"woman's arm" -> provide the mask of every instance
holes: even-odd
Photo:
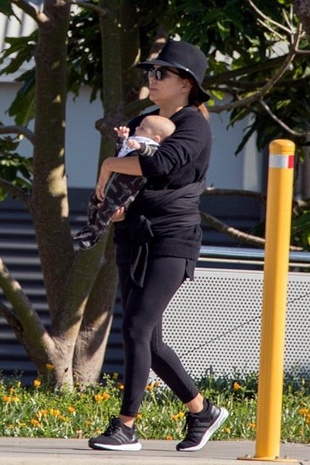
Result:
[[[138,156],[134,156],[130,157],[121,157],[123,158],[112,157],[106,158],[102,163],[98,180],[96,188],[96,195],[98,199],[103,200],[105,188],[108,181],[110,177],[113,172],[135,176],[142,176],[142,173],[139,158]]]

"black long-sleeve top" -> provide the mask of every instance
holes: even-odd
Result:
[[[176,126],[175,132],[164,141],[153,156],[147,158],[140,156],[140,163],[143,176],[148,179],[146,184],[128,210],[124,221],[115,223],[114,243],[121,245],[126,245],[134,247],[139,240],[143,240],[145,230],[150,229],[149,245],[155,255],[180,257],[197,260],[199,253],[201,242],[200,216],[198,207],[200,195],[204,190],[206,173],[209,163],[211,147],[211,134],[209,122],[205,119],[195,107],[187,106],[170,117]],[[146,115],[144,114],[132,120],[129,125],[132,134],[135,128]],[[148,224],[145,229],[145,219]]]

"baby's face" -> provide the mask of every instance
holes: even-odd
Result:
[[[135,136],[152,138],[155,136],[155,132],[153,127],[150,123],[147,117],[141,121],[140,125],[136,127],[135,132]]]

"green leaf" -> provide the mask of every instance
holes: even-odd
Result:
[[[212,90],[212,94],[219,100],[223,100],[225,97],[225,93],[219,90]]]
[[[8,0],[0,0],[0,12],[9,17],[10,16],[14,16],[19,20],[15,14],[12,8],[12,2]]]
[[[35,71],[36,70],[32,69],[23,74],[20,79],[24,78],[24,83],[17,93],[8,111],[9,115],[15,117],[16,124],[23,126],[28,124],[28,122],[34,118],[35,114]]]

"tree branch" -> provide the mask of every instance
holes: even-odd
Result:
[[[275,115],[267,104],[262,100],[259,101],[261,102],[259,102],[272,119],[277,123],[284,129],[289,133],[294,136],[298,137],[310,135],[310,131],[303,132],[299,132],[295,131],[287,126],[286,124]]]
[[[15,314],[2,302],[0,300],[0,313],[5,319],[13,330],[17,337],[20,342],[22,341],[22,337],[18,337],[22,332],[22,326],[19,320]]]
[[[73,5],[76,5],[82,8],[98,13],[99,16],[108,18],[110,12],[109,11],[107,8],[103,8],[95,4],[83,1],[75,0],[64,0],[65,3]]]
[[[244,98],[234,102],[219,106],[210,107],[210,112],[220,113],[223,111],[227,111],[244,106],[247,106],[261,99],[275,84],[283,75],[293,61],[295,57],[299,42],[302,28],[301,24],[299,24],[297,30],[293,43],[287,56],[280,67],[277,73],[275,73],[272,77],[258,92],[253,95]]]
[[[0,134],[16,134],[25,136],[34,146],[35,143],[35,137],[34,132],[25,127],[12,125],[10,126],[0,126]]]
[[[29,194],[27,193],[22,189],[8,181],[0,177],[0,187],[2,187],[13,197],[23,202],[29,211],[31,211],[31,198]]]
[[[204,192],[205,195],[210,196],[232,196],[247,197],[247,198],[251,197],[263,203],[265,203],[265,196],[258,192],[250,191],[246,190],[224,189],[218,188],[208,187]]]
[[[42,12],[38,9],[31,5],[31,4],[24,0],[12,0],[12,3],[16,5],[18,7],[29,16],[38,24],[47,22],[49,20],[47,16]]]
[[[225,234],[233,238],[242,242],[260,247],[265,247],[265,239],[246,233],[227,225],[211,215],[204,212],[200,211],[200,213],[203,219],[208,225],[216,230]],[[290,246],[290,250],[295,251],[302,251],[303,249],[299,247]]]
[[[9,324],[13,324],[12,328],[20,341],[27,347],[31,347],[34,352],[41,349],[42,343],[46,346],[51,346],[52,340],[46,329],[44,328],[36,311],[32,308],[31,303],[18,282],[11,277],[1,258],[0,259],[0,285],[8,302],[12,305],[13,311],[9,311],[7,307],[2,303],[1,306],[1,312]]]
[[[277,37],[278,37],[278,39],[282,41],[285,40],[285,36],[281,34],[274,29],[270,26],[267,25],[263,20],[259,19],[258,18],[258,23],[262,25],[266,30]]]
[[[289,33],[290,34],[294,32],[291,26],[290,30],[281,24],[273,20],[262,12],[252,1],[253,0],[247,0],[249,4],[254,10],[263,20],[264,21],[266,21],[276,26],[284,31]],[[267,27],[265,23],[261,21],[261,24]],[[274,30],[271,31],[275,32]],[[268,30],[270,30],[269,27]]]

